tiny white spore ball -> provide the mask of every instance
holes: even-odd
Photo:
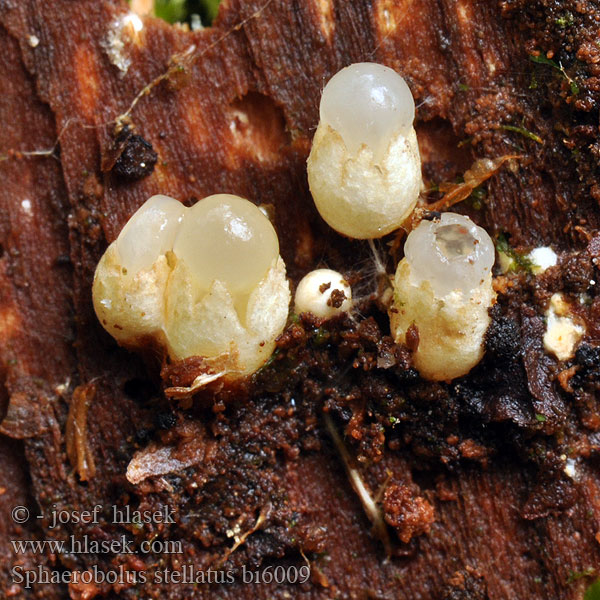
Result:
[[[328,224],[339,232],[353,238],[364,239],[380,237],[398,228],[414,209],[422,183],[419,150],[413,124],[415,108],[411,93],[403,78],[390,68],[374,63],[358,63],[345,68],[332,77],[324,89],[320,106],[320,119],[308,161],[308,181],[317,209]]]
[[[397,267],[394,284],[394,298],[390,313],[392,333],[398,343],[407,343],[407,334],[412,327],[411,343],[417,345],[413,350],[413,359],[416,367],[424,378],[434,380],[449,380],[467,374],[482,358],[484,336],[490,322],[488,310],[495,300],[491,272],[495,257],[493,243],[487,232],[462,215],[445,213],[435,221],[423,221],[409,234],[405,246],[405,256]]]
[[[295,313],[309,312],[320,318],[328,319],[345,312],[349,312],[352,306],[352,294],[350,286],[339,272],[328,269],[317,269],[305,275],[298,285],[295,296]]]

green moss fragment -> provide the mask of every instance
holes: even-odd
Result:
[[[582,571],[571,571],[567,580],[567,584],[570,584],[581,579],[595,575],[596,571],[593,567],[588,567]],[[598,598],[600,599],[600,595]],[[586,597],[587,599],[587,594]]]
[[[578,85],[575,80],[569,78],[570,89],[572,94],[574,95],[578,95],[580,91],[580,89]]]
[[[506,235],[502,233],[498,237],[496,241],[496,248],[505,267],[505,272],[517,271],[522,270],[532,274],[534,265],[532,261],[526,256],[515,251],[508,242]]]
[[[562,67],[557,63],[551,59],[547,58],[543,53],[538,55],[530,55],[530,60],[535,63],[548,65],[560,71],[562,70]]]
[[[537,89],[539,84],[538,83],[535,73],[536,72],[532,72],[531,76],[531,80],[529,85],[529,89]]]
[[[538,143],[543,144],[544,142],[541,137],[534,133],[522,127],[511,125],[501,125],[500,128],[504,130],[518,133],[525,137],[534,141]]]
[[[187,15],[186,0],[155,0],[154,5],[154,14],[158,17],[170,23],[182,22],[186,19]]]
[[[195,20],[199,18],[202,24],[209,25],[213,22],[217,15],[220,0],[154,0],[154,15],[170,23],[184,22],[193,23],[193,15],[195,15]]]
[[[574,95],[579,95],[580,89],[576,81],[571,77],[567,73],[562,64],[558,63],[551,59],[547,58],[543,53],[539,55],[530,55],[530,60],[537,64],[542,64],[550,66],[557,71],[566,79],[569,84],[571,93]]]
[[[322,327],[319,327],[315,332],[313,336],[313,341],[316,346],[321,346],[325,344],[329,341],[330,336],[330,332]]]
[[[470,195],[468,200],[471,206],[475,210],[481,210],[484,202],[486,198],[487,194],[486,190],[481,186],[477,186],[479,187],[474,188]]]
[[[600,580],[592,584],[586,591],[584,596],[584,600],[600,600]]]
[[[562,15],[556,18],[555,22],[558,27],[562,29],[569,27],[573,25],[575,21],[573,14],[569,10]]]

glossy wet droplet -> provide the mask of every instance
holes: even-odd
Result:
[[[134,275],[141,270],[150,268],[159,256],[171,250],[186,209],[181,203],[174,199],[163,195],[155,195],[146,201],[129,220],[118,237],[116,244],[122,266],[129,274]]]
[[[367,145],[375,156],[381,156],[387,148],[392,138],[399,133],[408,133],[413,123],[415,111],[413,96],[403,78],[391,68],[375,63],[357,63],[344,68],[333,76],[324,89],[320,106],[320,119],[340,134],[348,150],[355,154],[363,144]]]
[[[454,290],[458,290],[467,293],[480,285],[489,273],[494,263],[495,253],[493,242],[485,230],[477,226],[467,217],[453,213],[444,213],[439,220],[421,222],[418,227],[408,235],[404,249],[406,258],[411,266],[411,277],[417,283],[428,279],[436,295],[442,296]]]
[[[201,290],[207,291],[216,279],[220,280],[232,294],[248,294],[264,277],[279,253],[278,238],[272,225],[259,208],[249,201],[233,195],[219,194],[205,198],[192,207],[185,216],[173,247],[175,255],[186,263]]]

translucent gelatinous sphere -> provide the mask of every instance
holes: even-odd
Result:
[[[232,295],[247,295],[264,277],[279,253],[279,247],[277,235],[271,223],[257,207],[249,201],[234,195],[218,194],[206,198],[195,204],[186,215],[176,239],[173,249],[177,258],[183,260],[194,276],[195,282],[202,291],[207,291],[216,279],[224,283]]]
[[[479,286],[491,270],[495,258],[494,245],[486,231],[476,225],[467,217],[453,213],[444,213],[439,220],[429,221],[424,220],[408,235],[404,249],[406,258],[411,268],[411,277],[416,283],[428,279],[436,295],[444,296],[455,289],[467,294]]]
[[[178,201],[170,197],[162,195],[155,195],[148,199],[134,214],[126,224],[117,239],[116,244],[122,267],[127,270],[129,275],[134,275],[144,269],[149,269],[159,256],[171,250],[186,208]]]
[[[387,148],[393,136],[399,133],[408,133],[413,123],[415,110],[413,97],[404,79],[391,68],[375,63],[355,63],[341,70],[330,79],[323,92],[320,107],[320,119],[339,133],[349,151],[356,154],[363,143],[370,147],[375,156],[381,156]]]

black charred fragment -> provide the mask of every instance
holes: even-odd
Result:
[[[527,374],[527,384],[533,399],[533,404],[537,414],[541,414],[552,420],[558,421],[565,418],[568,411],[565,402],[558,392],[555,384],[551,375],[555,361],[544,352],[542,340],[545,330],[545,324],[543,319],[532,307],[522,307],[522,318],[521,333],[523,341],[522,347],[524,368]]]
[[[509,421],[522,428],[536,427],[534,403],[538,402],[529,394],[527,376],[522,359],[522,339],[520,326],[514,318],[503,315],[501,305],[497,303],[491,310],[492,321],[485,337],[485,353],[483,361],[462,381],[454,386],[454,392],[464,405],[467,412],[486,423]]]
[[[486,333],[485,340],[486,353],[495,358],[505,361],[516,360],[521,354],[521,338],[519,326],[513,319],[506,317],[493,317],[492,322]]]
[[[587,381],[596,381],[600,379],[600,347],[596,347],[583,343],[577,348],[575,355],[576,362],[579,366],[577,372],[573,378],[572,384],[577,387],[581,386]]]
[[[176,425],[177,421],[177,416],[172,412],[158,412],[155,417],[155,424],[158,429],[166,430],[170,429]]]
[[[152,173],[156,164],[158,157],[151,144],[142,137],[135,134],[129,137],[122,152],[117,159],[112,170],[118,176],[123,179],[130,181],[134,181],[146,177]]]
[[[577,350],[575,356],[578,364],[588,370],[596,369],[600,369],[600,347],[594,347],[588,344],[581,344]]]

